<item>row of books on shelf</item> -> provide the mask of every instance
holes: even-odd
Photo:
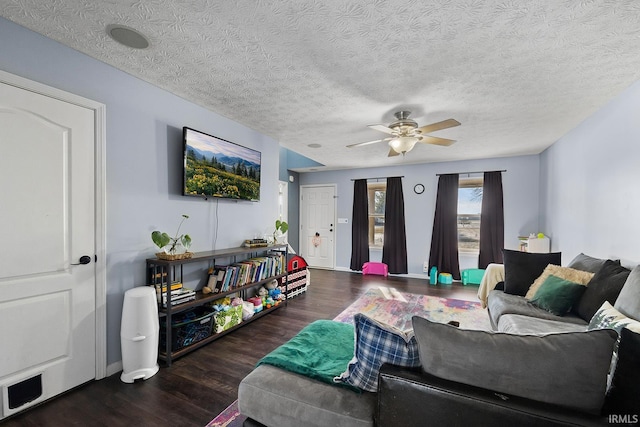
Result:
[[[286,260],[284,255],[280,253],[273,253],[265,256],[253,258],[230,265],[224,266],[217,266],[213,268],[210,274],[208,282],[208,286],[215,293],[223,292],[278,275],[283,274],[286,268]]]
[[[173,306],[194,300],[196,297],[196,292],[183,286],[179,281],[171,284],[168,291],[166,285],[161,288],[157,286],[156,287],[157,302],[165,308],[168,306],[168,292],[171,297],[171,306]]]

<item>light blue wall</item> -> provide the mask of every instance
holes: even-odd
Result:
[[[191,216],[182,229],[193,237],[193,250],[199,251],[240,245],[244,239],[273,231],[273,221],[277,214],[279,145],[274,140],[129,75],[22,27],[0,18],[0,69],[60,89],[106,104],[107,118],[106,162],[107,190],[107,333],[108,347],[107,362],[111,364],[120,360],[120,318],[124,292],[132,287],[145,284],[145,259],[155,252],[149,235],[153,229],[170,231],[175,229],[183,213]],[[261,202],[248,202],[211,201],[181,196],[181,165],[182,151],[181,130],[183,126],[189,126],[260,151],[262,155]]]
[[[195,251],[238,245],[245,238],[270,232],[277,212],[277,192],[279,149],[276,141],[19,26],[0,18],[0,69],[104,103],[107,107],[107,278],[108,364],[120,361],[120,317],[124,290],[144,284],[144,260],[155,252],[148,233],[156,228],[169,230],[176,226],[183,212],[191,216],[183,230],[193,235]],[[640,169],[637,162],[640,157],[640,84],[636,83],[541,155],[384,168],[299,174],[296,179],[302,185],[331,183],[337,185],[337,217],[351,219],[353,178],[403,175],[410,273],[422,274],[422,262],[428,258],[438,173],[507,169],[503,177],[505,209],[505,247],[516,249],[518,235],[541,231],[551,235],[553,249],[562,250],[565,264],[577,253],[617,257],[637,263],[640,259],[637,248],[640,224],[635,218],[640,210]],[[181,128],[186,125],[261,151],[263,166],[261,202],[215,202],[182,197],[180,191]],[[336,267],[349,269],[351,242],[350,224],[338,224]],[[421,196],[412,192],[415,183],[423,183],[427,189]],[[380,252],[372,254],[372,260],[380,257]]]
[[[563,252],[563,264],[567,264],[574,256],[582,252],[593,256],[619,258],[628,264],[637,264],[640,260],[639,242],[640,232],[640,82],[636,82],[541,154],[541,225],[551,236],[552,248]]]
[[[353,179],[376,177],[403,176],[403,189],[405,204],[405,216],[407,236],[408,270],[410,274],[422,274],[423,261],[428,260],[429,255],[437,188],[437,174],[473,171],[507,170],[503,175],[503,186],[505,210],[505,248],[518,249],[518,236],[539,230],[538,204],[539,190],[539,155],[505,158],[437,163],[380,168],[304,173],[300,174],[300,185],[333,184],[337,185],[337,218],[349,218],[349,224],[338,224],[336,232],[336,268],[348,269],[350,264],[351,250],[351,226],[353,195]],[[474,264],[470,259],[461,259],[461,268],[477,268],[477,256]],[[414,194],[413,188],[418,182],[425,186],[424,194]],[[371,260],[381,260],[381,250],[371,249]]]

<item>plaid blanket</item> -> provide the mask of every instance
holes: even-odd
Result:
[[[420,366],[417,341],[413,335],[407,342],[404,335],[379,323],[363,314],[359,313],[354,316],[355,332],[355,355],[349,363],[346,371],[336,378],[336,382],[342,382],[367,391],[376,392],[378,383],[378,372],[383,363],[389,363],[400,366],[412,367]]]

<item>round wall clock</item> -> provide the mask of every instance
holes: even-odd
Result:
[[[425,189],[424,185],[420,184],[416,184],[414,187],[414,192],[417,194],[421,194],[423,193]]]

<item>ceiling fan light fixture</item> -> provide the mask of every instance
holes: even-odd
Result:
[[[392,149],[398,153],[402,153],[403,154],[412,150],[417,142],[419,138],[411,136],[401,136],[394,138],[389,141],[389,145]]]

